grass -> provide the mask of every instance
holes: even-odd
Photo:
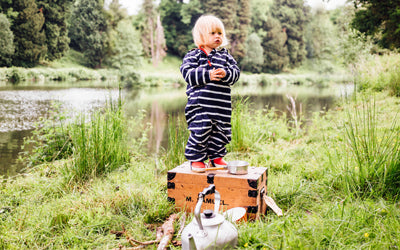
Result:
[[[400,69],[399,71],[400,59],[397,54],[386,54],[382,56],[375,56],[371,59],[361,63],[355,64],[355,69],[357,73],[355,77],[355,82],[360,90],[387,91],[388,91],[390,95],[400,97]]]
[[[122,70],[103,68],[105,69],[92,69],[81,65],[83,54],[70,49],[64,58],[51,62],[44,62],[40,65],[34,68],[11,67],[9,68],[0,68],[0,84],[6,84],[10,83],[15,85],[27,82],[33,83],[56,82],[70,82],[74,83],[80,81],[115,82],[117,85],[120,80],[124,84],[131,86],[143,84],[143,80],[136,69],[126,69]]]
[[[398,116],[400,101],[396,96],[389,95],[389,89],[367,96],[372,102],[363,101],[362,95],[357,94],[357,98],[337,103],[336,107],[327,112],[317,113],[304,123],[309,124],[299,134],[283,116],[277,116],[277,111],[267,109],[254,111],[249,109],[245,100],[235,100],[234,119],[243,121],[233,125],[233,140],[227,159],[232,160],[237,158],[247,160],[252,166],[269,167],[268,184],[268,193],[284,212],[284,216],[278,217],[270,210],[257,221],[237,224],[239,235],[238,249],[395,249],[400,246],[400,210],[398,198],[398,150],[389,150],[398,148],[399,129]],[[131,137],[130,162],[113,170],[71,185],[65,180],[64,172],[74,164],[75,157],[37,165],[24,175],[2,180],[0,187],[0,249],[105,249],[131,246],[123,236],[119,238],[111,232],[125,229],[132,238],[142,241],[155,240],[155,227],[163,223],[174,210],[173,205],[167,202],[166,171],[182,161],[186,132],[183,120],[171,118],[169,130],[169,148],[160,153],[158,162],[154,163],[154,156],[145,153],[146,129],[140,126],[140,112],[131,126],[137,134]],[[95,127],[105,121],[93,119],[91,124]],[[359,172],[362,167],[367,172]],[[171,245],[170,249],[180,249]],[[148,249],[157,249],[151,245]]]
[[[383,197],[396,201],[400,194],[399,186],[400,162],[399,120],[398,113],[394,113],[391,119],[382,119],[384,111],[382,107],[379,108],[379,113],[374,99],[369,96],[354,104],[351,104],[346,111],[346,121],[343,125],[345,129],[343,140],[340,148],[345,151],[339,153],[345,157],[337,162],[335,166],[341,166],[342,183],[346,185],[346,190],[348,190],[348,195],[365,198],[370,197],[378,198]],[[387,120],[388,124],[382,124],[381,120]]]

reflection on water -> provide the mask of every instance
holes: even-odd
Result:
[[[92,110],[103,105],[110,92],[116,99],[118,92],[116,91],[108,91],[103,89],[81,88],[69,88],[71,89],[49,90],[10,90],[0,91],[0,132],[3,132],[19,130],[29,130],[34,128],[37,121],[42,117],[47,118],[54,102],[59,102],[61,105],[61,112],[66,111],[69,115],[73,115]]]
[[[31,135],[31,131],[35,128],[40,119],[49,117],[51,110],[54,110],[54,103],[60,103],[60,108],[57,112],[64,113],[68,119],[72,119],[82,113],[87,113],[105,105],[105,102],[111,98],[115,101],[118,97],[118,89],[113,90],[101,88],[66,88],[60,89],[50,88],[46,90],[41,87],[33,90],[31,86],[29,89],[21,89],[19,86],[18,89],[9,89],[4,90],[0,89],[0,175],[11,176],[21,171],[25,167],[16,161],[23,145],[23,138]]]
[[[21,171],[24,167],[16,163],[24,137],[31,135],[31,130],[35,128],[35,123],[39,121],[41,117],[49,117],[49,111],[53,109],[53,103],[57,101],[60,105],[60,112],[64,112],[70,119],[81,113],[89,113],[94,110],[105,105],[110,99],[117,100],[119,92],[117,87],[113,89],[105,88],[49,88],[32,87],[26,88],[10,89],[0,88],[0,175],[12,176]],[[151,122],[153,129],[149,135],[149,150],[157,153],[161,147],[166,145],[167,135],[166,131],[169,117],[184,119],[183,113],[186,102],[185,88],[163,87],[165,88],[152,88],[123,91],[123,95],[127,116],[135,116],[139,109],[145,109],[147,114],[146,122]],[[351,94],[352,88],[342,87],[328,90],[324,89],[313,89],[302,87],[291,86],[283,88],[274,88],[254,86],[250,87],[243,87],[235,86],[232,92],[234,100],[240,96],[247,97],[251,108],[256,109],[274,108],[282,112],[288,112],[289,99],[285,96],[288,94],[294,98],[298,104],[297,108],[302,107],[301,112],[306,120],[314,112],[330,109],[337,98]]]

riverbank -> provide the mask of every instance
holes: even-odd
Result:
[[[71,49],[66,56],[56,61],[49,63],[45,63],[34,68],[24,68],[18,67],[0,68],[0,86],[24,84],[42,84],[51,83],[74,82],[79,83],[83,81],[102,83],[107,86],[111,81],[116,85],[120,84],[123,87],[136,87],[151,86],[174,85],[184,86],[185,84],[178,69],[183,59],[172,56],[166,56],[156,69],[150,62],[146,61],[140,66],[136,68],[106,69],[92,69],[84,66],[79,62],[83,61],[82,54]],[[297,85],[302,86],[313,86],[323,88],[335,83],[341,83],[345,84],[353,81],[354,76],[350,74],[345,70],[337,67],[335,72],[326,73],[316,72],[315,70],[299,69],[280,74],[250,74],[243,71],[238,84],[244,85],[283,86]]]
[[[291,117],[288,123],[285,117],[279,117],[272,111],[263,110],[253,111],[248,109],[245,102],[236,104],[233,119],[240,122],[233,125],[234,139],[229,148],[228,160],[240,159],[247,160],[252,166],[269,167],[268,184],[268,193],[284,211],[284,216],[278,217],[271,210],[258,221],[238,224],[239,238],[239,249],[300,249],[341,248],[346,249],[363,248],[384,249],[400,247],[400,213],[398,185],[400,150],[398,111],[400,107],[399,98],[384,86],[379,93],[364,85],[364,93],[356,93],[327,112],[317,113],[308,121],[308,127],[295,126],[296,121],[301,124],[307,121]],[[170,214],[175,212],[172,204],[167,202],[166,172],[182,161],[182,143],[186,130],[184,126],[174,126],[177,137],[171,136],[168,151],[162,151],[156,156],[146,154],[144,144],[146,140],[146,127],[141,127],[140,116],[127,122],[137,122],[127,127],[135,127],[139,134],[129,139],[130,150],[128,162],[109,172],[86,178],[81,182],[73,181],[68,173],[77,160],[73,158],[37,165],[24,175],[3,180],[0,189],[0,249],[42,249],[77,248],[104,249],[130,246],[125,237],[119,237],[111,232],[126,230],[126,234],[139,241],[155,240],[155,229],[167,219]],[[357,75],[360,82],[365,82],[370,71],[366,70]],[[387,71],[382,68],[377,73],[386,75]],[[179,222],[174,225],[179,230]]]

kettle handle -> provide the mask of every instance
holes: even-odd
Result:
[[[199,193],[198,197],[198,201],[196,205],[194,213],[195,217],[200,229],[203,233],[207,233],[204,230],[203,225],[202,225],[200,216],[201,206],[203,202],[205,196],[209,194],[213,194],[214,192],[214,213],[217,214],[219,210],[220,202],[221,196],[220,198],[220,193],[215,189],[215,185],[213,184],[209,185],[211,186],[206,187],[203,191]]]

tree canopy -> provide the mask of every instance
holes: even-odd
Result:
[[[391,49],[400,48],[400,2],[397,0],[354,0],[353,2],[356,9],[355,17],[352,21],[352,26],[368,36],[374,37],[378,44],[385,48]]]
[[[2,48],[0,51],[0,67],[5,66],[10,66],[12,62],[12,57],[15,51],[13,39],[14,37],[12,32],[10,28],[10,24],[6,16],[5,15],[0,13],[0,48]]]
[[[135,66],[141,57],[149,58],[156,65],[167,52],[171,55],[182,57],[191,49],[195,47],[191,32],[196,20],[203,14],[212,14],[217,16],[224,22],[229,42],[228,48],[238,62],[242,69],[254,72],[278,72],[299,66],[308,58],[318,63],[332,61],[343,63],[352,63],[359,54],[377,51],[378,45],[384,48],[395,49],[400,47],[400,6],[397,0],[351,0],[352,6],[347,5],[336,10],[310,11],[303,0],[189,0],[144,0],[139,13],[131,17],[118,0],[104,0],[0,0],[0,44],[3,48],[0,52],[0,66],[34,66],[43,61],[52,61],[63,57],[70,48],[83,53],[87,66],[95,68],[104,67],[121,67],[125,65]],[[373,38],[366,40],[364,35]],[[371,40],[376,44],[371,46]]]

